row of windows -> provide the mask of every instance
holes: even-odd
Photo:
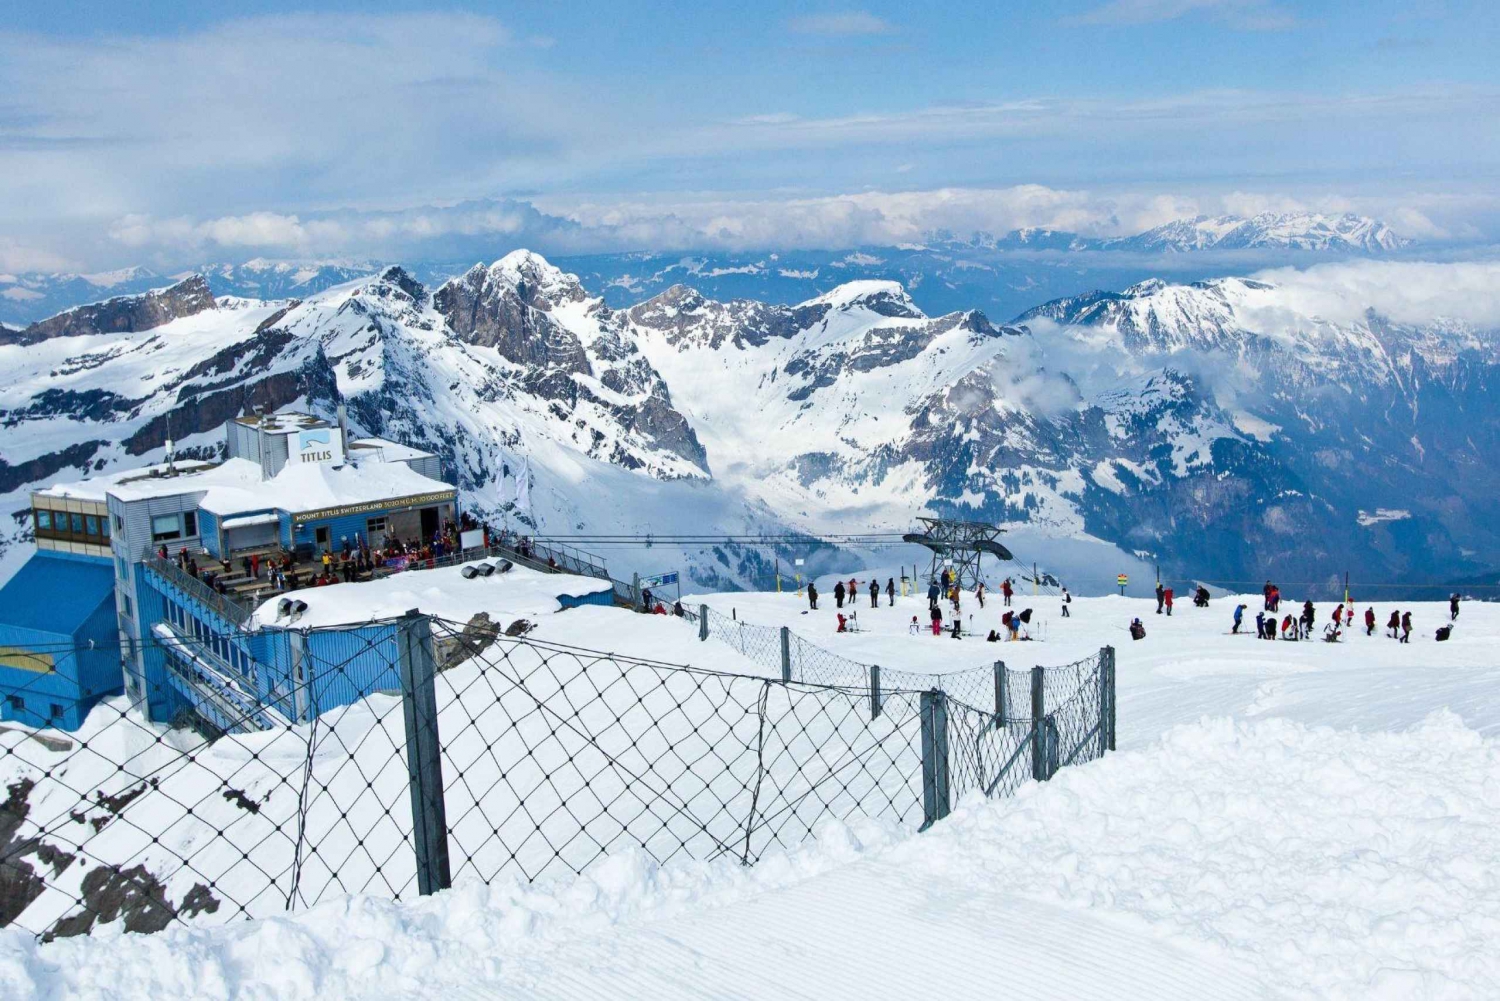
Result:
[[[42,508],[34,508],[34,523],[37,536],[55,538],[67,538],[73,541],[87,541],[107,546],[110,536],[110,523],[107,517],[76,512],[58,511]]]
[[[254,677],[254,660],[249,654],[223,634],[212,629],[180,603],[168,597],[163,597],[167,620],[182,632],[190,635],[248,680]]]

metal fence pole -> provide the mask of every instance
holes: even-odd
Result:
[[[699,635],[700,641],[706,641],[709,637],[709,621],[708,614],[709,610],[707,604],[701,604],[699,611]]]
[[[632,608],[637,611],[641,611],[643,607],[643,597],[640,582],[640,578],[638,573],[633,573],[632,580]]]
[[[1044,725],[1045,711],[1044,686],[1044,668],[1037,666],[1031,670],[1031,730],[1032,776],[1037,782],[1046,780],[1046,729]]]
[[[922,831],[947,816],[950,810],[947,709],[947,695],[939,689],[932,689],[921,694],[921,735],[924,819]]]
[[[1004,728],[1009,721],[1007,679],[1007,673],[1004,661],[995,661],[994,669],[995,724],[997,728]]]
[[[1100,648],[1098,670],[1098,716],[1099,756],[1102,757],[1108,749],[1109,665],[1109,647]]]
[[[780,630],[782,674],[782,681],[787,682],[792,681],[791,658],[791,649],[790,644],[791,636],[789,627],[783,626]]]
[[[1107,751],[1116,751],[1116,701],[1117,697],[1116,674],[1116,649],[1112,646],[1106,646],[1103,651],[1106,656],[1108,679],[1107,685],[1108,705],[1106,718],[1108,731],[1107,746]]]
[[[449,887],[451,882],[435,688],[436,667],[430,621],[414,608],[403,616],[398,626],[398,652],[409,777],[409,790],[413,821],[413,841],[416,857],[418,893],[427,895]]]
[[[878,665],[871,665],[869,669],[869,679],[871,710],[871,720],[876,719],[881,715],[882,707],[880,676],[880,669]]]

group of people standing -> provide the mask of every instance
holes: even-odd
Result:
[[[1312,601],[1304,601],[1300,615],[1285,614],[1279,622],[1280,639],[1287,641],[1312,639],[1316,618],[1316,609]],[[1256,613],[1257,638],[1271,640],[1278,639],[1279,589],[1268,582],[1265,591],[1265,609]],[[1344,630],[1354,628],[1355,612],[1352,604],[1340,603],[1334,610],[1332,621],[1324,630],[1323,639],[1328,642],[1338,642]],[[1393,609],[1385,623],[1386,637],[1409,644],[1413,629],[1412,611]],[[1437,628],[1435,638],[1439,642],[1448,641],[1460,611],[1460,595],[1454,592],[1449,599],[1449,622]],[[1363,615],[1366,636],[1374,636],[1379,619],[1372,605],[1366,609]],[[1247,606],[1241,604],[1235,608],[1231,634],[1239,634]]]

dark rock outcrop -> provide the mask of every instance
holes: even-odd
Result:
[[[78,336],[150,330],[173,320],[215,308],[214,297],[202,275],[194,275],[172,286],[138,295],[119,297],[75,308],[33,324],[19,331],[0,328],[0,343],[33,344],[56,337]]]

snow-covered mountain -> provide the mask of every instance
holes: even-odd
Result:
[[[0,360],[13,377],[0,393],[0,502],[17,515],[9,539],[25,535],[25,492],[33,485],[154,455],[170,431],[183,448],[211,451],[223,420],[250,407],[306,406],[327,413],[342,401],[359,427],[439,451],[474,509],[500,512],[500,484],[524,455],[534,464],[536,519],[549,534],[904,531],[919,510],[950,512],[1063,536],[1094,536],[1210,579],[1326,579],[1347,569],[1368,577],[1483,571],[1500,540],[1500,414],[1490,401],[1500,363],[1493,334],[1449,321],[1400,325],[1371,312],[1342,322],[1307,314],[1286,288],[1241,278],[1177,284],[1157,280],[1048,302],[1003,325],[972,309],[929,317],[898,282],[852,281],[794,305],[711,298],[678,284],[628,309],[615,309],[540,256],[520,250],[429,289],[398,267],[295,300],[209,298],[199,278],[165,291],[81,308],[3,337]],[[769,553],[717,546],[653,553],[663,566],[690,565],[704,584],[747,583],[764,572]]]
[[[1263,213],[1250,218],[1231,216],[1210,217],[1204,216],[1172,222],[1133,236],[1100,241],[1101,249],[1184,252],[1213,249],[1221,250],[1272,249],[1373,254],[1392,252],[1410,245],[1412,241],[1399,236],[1386,224],[1377,220],[1346,213],[1337,215],[1298,212],[1294,213]]]

